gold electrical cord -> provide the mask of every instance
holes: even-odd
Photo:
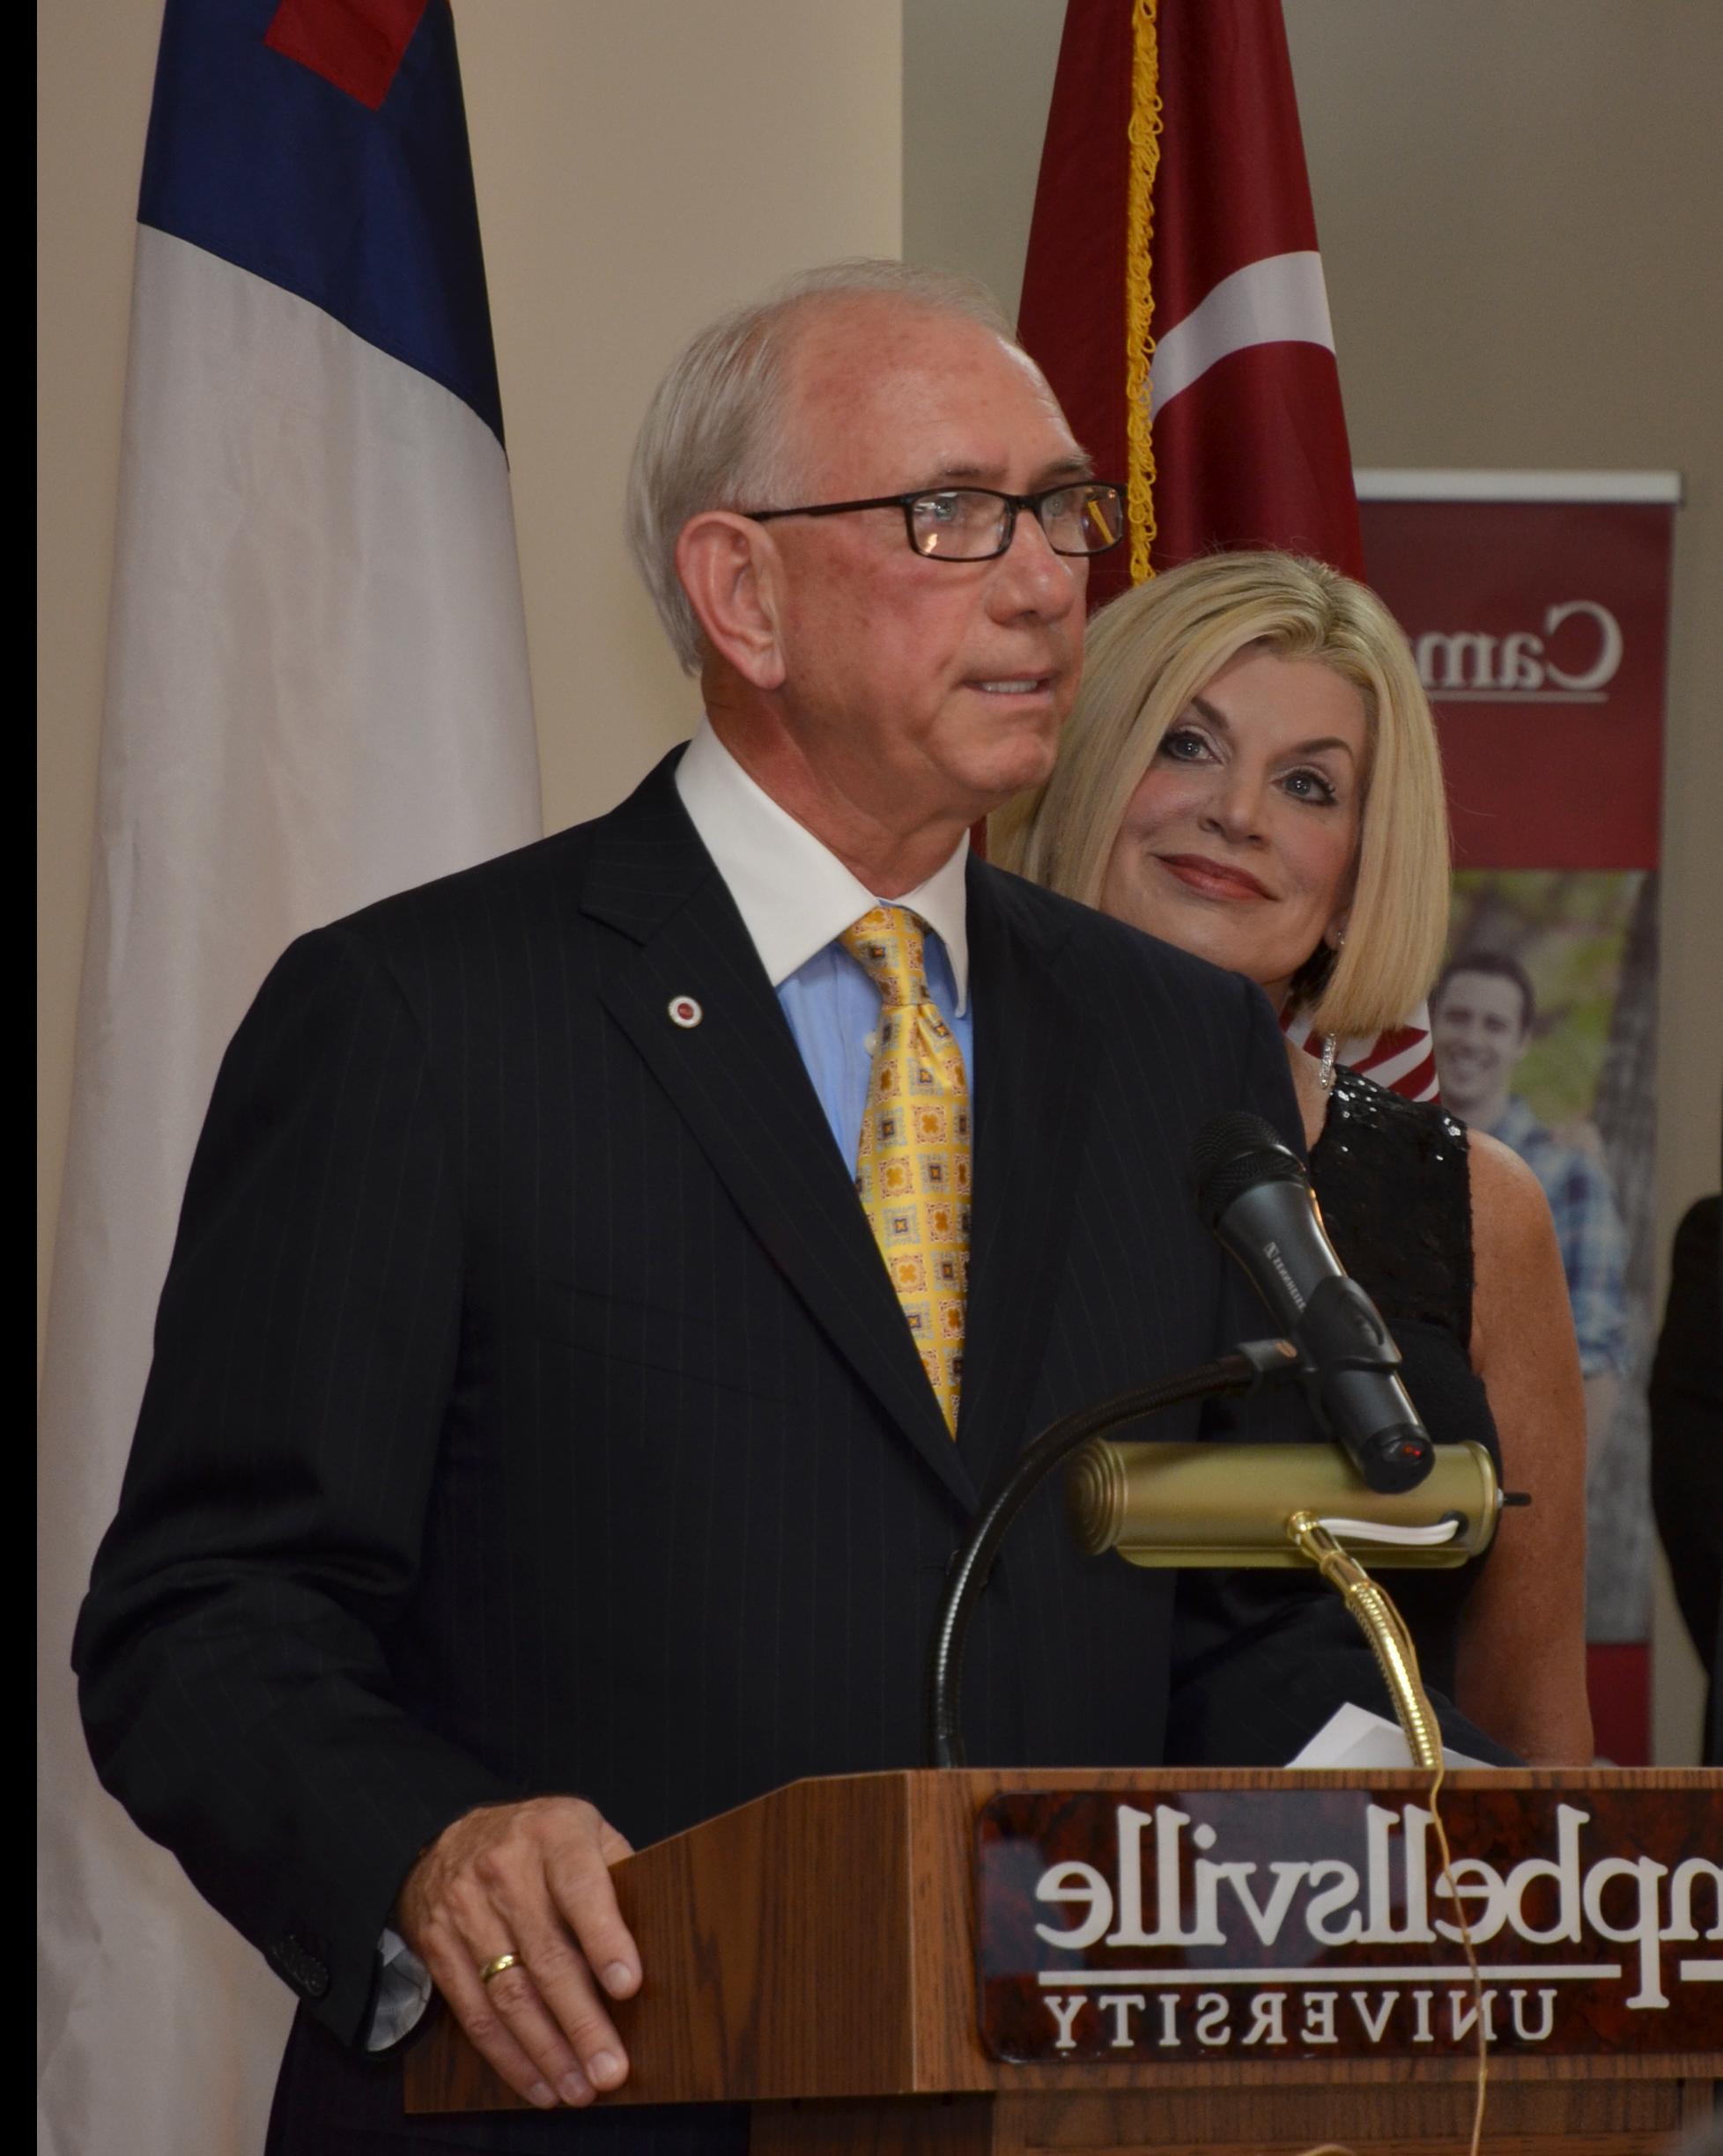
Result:
[[[1440,1859],[1437,1879],[1446,1887],[1469,1973],[1477,2043],[1477,2074],[1468,2156],[1480,2156],[1488,2084],[1488,2036],[1482,1974],[1463,1899],[1456,1888],[1451,1848],[1439,1802],[1445,1775],[1439,1725],[1423,1687],[1414,1644],[1390,1598],[1339,1539],[1335,1529],[1387,1535],[1396,1526],[1430,1525],[1381,1513],[1350,1523],[1339,1512],[1372,1510],[1372,1503],[1346,1473],[1339,1488],[1312,1458],[1294,1478],[1306,1502],[1288,1517],[1275,1499],[1281,1480],[1262,1464],[1249,1503],[1199,1468],[1217,1454],[1229,1454],[1225,1485],[1235,1483],[1239,1458],[1253,1448],[1104,1443],[1108,1432],[1169,1402],[1143,1394],[1123,1411],[1068,1420],[1036,1442],[1062,1441],[1055,1459],[1072,1457],[1067,1495],[1076,1539],[1091,1555],[1113,1549],[1135,1565],[1261,1565],[1311,1563],[1336,1589],[1372,1646],[1417,1769],[1429,1774],[1428,1800]],[[1501,1500],[1493,1466],[1482,1447],[1442,1449],[1476,1457],[1457,1475],[1438,1465],[1448,1481],[1433,1510],[1459,1526],[1448,1553],[1402,1550],[1401,1562],[1463,1563],[1490,1544]],[[1347,2145],[1330,2141],[1300,2152],[1298,2156],[1357,2156]],[[941,1752],[937,1731],[934,1754],[939,1764],[961,1763]],[[1290,1447],[1275,1448],[1282,1467]]]
[[[1291,1541],[1340,1594],[1367,1639],[1386,1682],[1416,1765],[1441,1777],[1442,1749],[1439,1727],[1424,1691],[1412,1642],[1387,1595],[1312,1512],[1295,1512],[1286,1524]]]
[[[1478,2072],[1468,2156],[1479,2156],[1488,2081],[1488,2047],[1481,1972],[1462,1896],[1453,1884],[1450,1847],[1438,1801],[1446,1771],[1438,1724],[1423,1687],[1414,1644],[1388,1595],[1310,1511],[1298,1511],[1287,1520],[1288,1537],[1339,1593],[1367,1638],[1383,1675],[1416,1765],[1431,1773],[1429,1803],[1441,1860],[1438,1879],[1447,1883],[1470,1974],[1477,2035]],[[1337,2144],[1325,2144],[1304,2156],[1351,2156]]]

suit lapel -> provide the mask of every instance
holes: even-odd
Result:
[[[950,1438],[844,1163],[775,995],[728,892],[688,819],[673,786],[673,757],[599,827],[582,909],[616,931],[603,956],[599,994],[657,1080],[788,1285],[951,1494],[969,1510],[976,1500],[971,1476]],[[699,1008],[697,1024],[677,1024],[669,1007],[691,999]]]
[[[965,1334],[965,1373],[958,1445],[983,1490],[997,1480],[1033,1433],[1026,1426],[1057,1292],[1065,1267],[1091,1092],[1083,1074],[1093,1067],[1093,1019],[1061,987],[1055,962],[1064,933],[1044,915],[1012,903],[1011,880],[972,860],[969,877],[968,923],[975,1014],[976,1112],[972,1259]]]

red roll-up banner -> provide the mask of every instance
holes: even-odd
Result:
[[[1366,572],[1409,634],[1440,730],[1456,851],[1448,969],[1431,1001],[1434,1050],[1443,1098],[1457,1115],[1511,1143],[1536,1171],[1555,1215],[1586,1386],[1587,1621],[1593,1710],[1599,1752],[1623,1765],[1649,1758],[1648,1642],[1652,1542],[1645,1381],[1652,1351],[1659,835],[1675,474],[1358,473]]]

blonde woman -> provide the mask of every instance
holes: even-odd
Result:
[[[1452,1573],[1399,1574],[1393,1589],[1417,1637],[1427,1672],[1476,1724],[1536,1764],[1588,1762],[1592,1739],[1584,1683],[1584,1412],[1579,1369],[1553,1224],[1536,1178],[1509,1150],[1441,1111],[1388,1094],[1335,1062],[1335,1044],[1393,1026],[1426,993],[1441,960],[1447,912],[1448,842],[1439,760],[1431,717],[1402,634],[1372,593],[1320,564],[1266,552],[1207,557],[1137,587],[1100,612],[1091,625],[1083,685],[1051,780],[994,819],[989,853],[1002,865],[1259,982],[1278,1010],[1306,1015],[1321,1059],[1289,1046],[1319,1200],[1342,1259],[1372,1292],[1402,1349],[1408,1386],[1437,1440],[1483,1442],[1534,1506],[1512,1516],[1485,1562]]]

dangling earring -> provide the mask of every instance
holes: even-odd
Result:
[[[1337,1036],[1331,1030],[1324,1038],[1319,1070],[1319,1082],[1321,1091],[1325,1097],[1332,1095],[1336,1079]],[[1344,946],[1346,932],[1343,928],[1335,934],[1328,948],[1331,955],[1328,971],[1332,971],[1332,964]]]

